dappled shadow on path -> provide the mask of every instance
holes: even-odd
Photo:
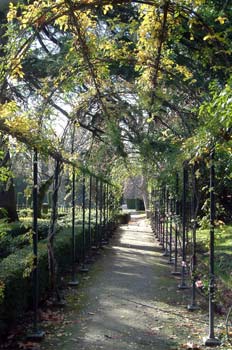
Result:
[[[122,227],[118,234],[114,239],[107,255],[111,255],[111,264],[112,268],[109,271],[109,275],[107,279],[107,290],[120,290],[123,295],[128,295],[144,302],[153,301],[154,297],[159,300],[166,303],[170,302],[169,294],[171,290],[176,294],[175,302],[183,303],[185,301],[182,294],[177,292],[177,282],[172,279],[170,274],[171,270],[166,258],[162,257],[162,252],[160,248],[155,242],[154,237],[151,230],[147,231],[148,226],[143,227],[146,229],[142,235],[130,225],[126,227]],[[125,279],[125,275],[130,276],[130,278]],[[168,292],[164,293],[164,288]]]
[[[55,345],[56,349],[69,350],[79,349],[84,350],[102,349],[107,350],[125,350],[129,349],[138,350],[144,349],[151,350],[166,350],[175,349],[178,333],[187,338],[190,333],[189,324],[190,317],[186,320],[185,311],[182,310],[186,305],[186,292],[177,292],[177,281],[170,275],[171,267],[167,264],[167,260],[162,256],[160,247],[155,242],[153,234],[145,219],[137,221],[137,225],[124,225],[117,232],[110,245],[103,250],[102,256],[93,268],[90,274],[90,282],[87,289],[80,291],[87,294],[87,302],[81,306],[81,315],[74,310],[71,317],[74,321],[67,326],[65,332],[72,336],[59,340],[59,346]],[[43,348],[49,350],[48,345]],[[78,318],[78,323],[74,322]]]

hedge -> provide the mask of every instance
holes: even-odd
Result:
[[[32,281],[32,277],[24,277],[25,272],[30,265],[33,258],[32,250],[32,246],[26,246],[12,253],[0,262],[0,290],[2,284],[4,287],[4,295],[1,299],[1,289],[0,292],[0,337],[4,335],[10,324],[22,317],[26,310],[30,308],[32,304],[32,298],[33,294]],[[55,255],[58,266],[58,282],[62,272],[67,271],[67,268],[71,266],[72,260],[71,248],[72,244],[71,233],[71,228],[67,228],[62,230],[56,235],[54,243]],[[45,299],[49,291],[49,283],[47,245],[47,240],[45,239],[38,242],[38,260],[39,282],[39,291],[40,301]],[[75,235],[76,239],[76,257],[77,262],[81,260],[82,244],[82,224],[76,227]],[[90,242],[88,232],[88,226],[87,224],[85,234],[86,238],[85,245],[85,249],[89,250]],[[116,223],[120,223],[129,220],[128,214],[124,214],[119,217]],[[96,228],[92,224],[92,243],[95,242],[95,233],[97,232]],[[108,230],[113,231],[116,227],[115,223],[111,222],[108,226]]]
[[[30,265],[30,258],[33,258],[31,246],[27,246],[3,259],[0,263],[0,281],[4,286],[4,296],[0,302],[0,336],[4,334],[9,324],[21,317],[25,311],[32,305],[32,277],[24,277],[24,275]],[[71,265],[71,246],[72,242],[71,237],[71,228],[58,233],[54,242],[55,254],[59,270],[58,274],[64,271],[67,267]],[[44,299],[48,293],[49,289],[49,284],[47,244],[47,240],[43,240],[38,243],[38,259],[39,281],[39,290],[40,300]],[[77,257],[80,258],[81,246],[81,234],[82,230],[80,226],[76,228],[76,235]],[[86,241],[88,238],[88,232],[86,227]]]
[[[0,260],[7,257],[9,255],[16,252],[18,249],[22,248],[30,243],[31,237],[32,236],[28,233],[32,230],[31,224],[17,222],[9,225],[9,228],[5,234],[1,236],[0,243]],[[49,221],[40,221],[42,222],[38,222],[38,236],[39,240],[44,239],[47,237],[49,228]],[[57,230],[60,230],[61,228],[62,227],[58,226]]]
[[[122,213],[118,215],[117,216],[117,223],[120,224],[128,224],[128,222],[129,222],[131,218],[130,213]]]

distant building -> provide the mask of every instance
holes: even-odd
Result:
[[[124,184],[123,198],[123,202],[127,205],[128,209],[144,210],[144,205],[142,193],[141,188],[142,180],[142,176],[135,176],[135,177],[127,179]]]

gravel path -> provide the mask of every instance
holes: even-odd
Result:
[[[179,281],[170,274],[172,267],[167,264],[167,259],[162,256],[160,248],[155,240],[149,224],[145,217],[133,215],[129,225],[123,225],[116,233],[109,246],[105,247],[101,255],[91,267],[89,274],[82,278],[81,285],[76,289],[68,289],[66,297],[69,304],[61,314],[62,320],[55,328],[47,325],[47,337],[41,345],[44,350],[56,349],[69,350],[96,350],[100,349],[109,350],[124,350],[131,349],[135,350],[150,349],[165,350],[184,349],[188,348],[199,349],[203,334],[207,335],[207,313],[204,315],[198,312],[190,313],[186,310],[186,306],[190,300],[190,290],[180,291],[176,290]]]

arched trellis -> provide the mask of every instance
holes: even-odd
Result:
[[[96,186],[96,213],[100,212],[100,219],[98,223],[98,214],[96,214],[96,225],[95,232],[96,234],[94,240],[99,248],[102,244],[103,233],[106,234],[106,228],[108,227],[109,219],[109,209],[107,209],[107,216],[106,213],[106,208],[110,208],[108,192],[104,191],[102,187],[108,188],[109,185],[113,186],[108,180],[91,173],[88,169],[82,169],[82,232],[81,257],[82,263],[79,272],[88,272],[85,259],[86,255],[86,233],[86,176],[90,177],[89,186],[89,206],[88,227],[88,231],[90,243],[90,247],[92,245],[91,232],[91,211],[92,185],[92,181],[95,177],[96,184],[100,183],[100,186]],[[33,333],[29,337],[36,338],[41,338],[44,334],[42,331],[38,329],[38,303],[39,299],[38,290],[39,283],[38,276],[38,267],[37,263],[38,253],[38,224],[37,226],[38,218],[38,152],[35,148],[34,152],[33,173],[33,250],[34,258],[33,281],[34,318],[33,323]],[[76,253],[75,244],[76,246],[75,231],[75,180],[75,167],[73,164],[72,179],[72,279],[69,284],[75,287],[78,283],[75,271]]]
[[[187,199],[187,195],[188,175],[188,167],[187,162],[183,162],[183,179],[182,200],[182,253],[181,274],[181,282],[178,286],[179,289],[186,289],[190,287],[186,284],[185,276],[186,278],[186,233],[187,213],[187,202],[186,204]]]
[[[166,219],[166,224],[165,235],[166,233],[165,240],[165,249],[167,245],[168,230],[167,232],[168,223],[167,225],[168,219]],[[170,244],[172,241],[170,236],[170,240],[169,247],[170,245],[169,250],[170,255],[171,253],[172,248],[171,250],[171,244]],[[151,2],[150,2],[151,4],[153,3]],[[101,229],[100,232],[102,232]],[[183,247],[185,246],[184,244]],[[104,3],[106,3],[105,1]],[[154,78],[153,80],[155,80]],[[170,227],[172,227],[171,225]],[[104,214],[104,211],[103,212]],[[104,220],[103,221],[104,223]],[[170,235],[171,237],[171,234]]]
[[[86,241],[86,236],[85,232],[86,226],[86,176],[88,176],[91,180],[89,183],[89,194],[90,192],[92,197],[92,179],[96,178],[96,185],[99,181],[100,185],[96,189],[96,212],[100,211],[100,219],[98,224],[98,215],[96,215],[96,232],[97,232],[95,240],[98,248],[103,244],[102,240],[103,236],[106,232],[106,228],[109,221],[109,211],[106,217],[106,208],[109,208],[109,197],[104,190],[104,186],[113,186],[108,180],[91,173],[87,168],[82,168],[82,240],[81,249],[82,251],[81,256],[82,264],[79,272],[88,272],[88,269],[85,263]],[[41,338],[44,334],[42,331],[38,329],[38,303],[39,299],[38,290],[39,283],[38,276],[38,267],[37,263],[38,255],[38,224],[37,226],[38,218],[38,153],[37,149],[34,149],[33,176],[33,250],[34,258],[33,281],[33,301],[34,308],[33,331],[29,338]],[[75,244],[75,176],[75,167],[72,163],[73,170],[72,171],[72,280],[70,281],[70,285],[74,286],[78,284],[78,280],[76,279],[75,268],[76,253]],[[91,221],[91,202],[89,199],[89,212],[88,221],[89,238],[90,240]]]
[[[216,209],[215,202],[215,166],[214,162],[215,154],[215,150],[213,146],[210,153],[210,182],[209,186],[210,192],[210,244],[209,267],[209,332],[208,337],[205,338],[205,346],[217,346],[221,343],[219,339],[215,337],[214,326],[214,319],[215,303],[214,299],[215,287],[215,282],[214,259],[214,240],[215,218]]]
[[[44,336],[44,332],[39,329],[38,324],[39,283],[38,266],[38,164],[40,155],[50,157],[55,160],[56,166],[55,175],[54,177],[56,193],[53,199],[57,201],[58,191],[59,186],[58,185],[59,170],[64,163],[72,168],[72,253],[72,276],[70,284],[75,285],[79,284],[76,278],[75,267],[76,252],[75,241],[75,197],[76,169],[83,174],[83,180],[86,176],[92,179],[90,183],[89,191],[91,191],[92,184],[92,180],[95,179],[97,183],[105,184],[107,186],[116,187],[103,175],[98,175],[92,172],[89,168],[78,161],[71,160],[72,158],[61,150],[57,150],[47,139],[39,135],[36,143],[36,137],[30,137],[30,134],[25,134],[17,130],[13,130],[1,120],[0,127],[1,131],[16,139],[18,141],[26,145],[33,150],[33,230],[33,257],[34,255],[32,276],[33,286],[33,326],[32,333],[28,334],[28,338],[39,339]],[[85,232],[85,200],[83,197],[83,221],[82,238],[84,238]],[[90,238],[91,222],[91,211],[90,209],[88,221],[89,236]],[[96,230],[101,233],[102,230],[102,225],[96,221]],[[96,214],[99,210],[99,201],[96,197]],[[105,208],[110,206],[108,195],[105,204]],[[106,222],[106,216],[104,216],[104,225],[110,221],[109,215]],[[56,220],[56,213],[53,212],[53,219]],[[98,234],[93,238],[97,240],[97,246],[98,244]],[[71,156],[74,151],[73,145],[72,143]],[[95,194],[99,198],[99,193]],[[91,207],[91,199],[89,204]],[[103,194],[100,195],[103,199]]]
[[[192,285],[191,302],[187,307],[189,311],[193,311],[199,308],[196,302],[196,282],[197,278],[195,272],[197,263],[196,258],[197,253],[196,248],[197,239],[196,235],[197,223],[197,216],[199,205],[199,199],[197,199],[197,181],[196,177],[197,165],[193,160],[183,162],[182,177],[182,199],[180,203],[179,194],[179,177],[178,173],[176,174],[175,195],[175,213],[173,212],[171,203],[169,216],[173,216],[173,220],[169,218],[168,230],[164,230],[164,218],[168,216],[168,204],[165,205],[165,187],[156,189],[152,192],[155,194],[154,203],[154,212],[152,218],[152,226],[154,233],[160,244],[162,249],[165,249],[165,254],[168,258],[168,264],[173,259],[170,259],[172,252],[172,242],[174,245],[174,268],[173,275],[181,275],[181,282],[177,288],[182,289],[190,288],[186,282],[186,269],[187,266],[186,261],[187,253],[186,249],[188,239],[187,232],[190,228],[186,223],[191,221],[192,241],[192,259],[191,263],[192,275]],[[209,190],[210,210],[210,225],[209,236],[210,240],[209,251],[209,331],[208,336],[203,339],[206,346],[216,346],[220,345],[220,341],[215,335],[214,317],[215,301],[215,295],[214,246],[214,235],[216,210],[215,197],[215,149],[213,146],[209,154],[210,165],[208,186]],[[187,202],[189,196],[191,199],[191,211],[187,211]],[[180,261],[181,274],[178,270],[178,265]],[[174,241],[172,234],[175,229]],[[174,221],[174,227],[170,227]]]

